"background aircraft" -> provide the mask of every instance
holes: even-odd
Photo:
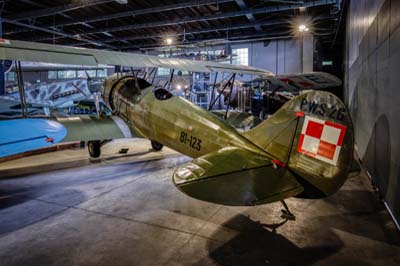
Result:
[[[103,81],[98,79],[94,81],[85,79],[69,79],[71,80],[48,82],[42,82],[26,86],[25,91],[26,103],[31,104],[40,105],[45,107],[58,108],[66,108],[72,106],[76,102],[93,97],[93,93],[100,92]],[[20,95],[18,92],[14,92],[5,96],[0,96],[1,99],[13,101],[20,104]]]
[[[259,78],[246,83],[244,86],[250,87],[254,93],[253,94],[251,107],[253,115],[259,116],[263,118],[276,112],[285,103],[289,100],[309,90],[323,90],[331,92],[336,92],[338,87],[342,85],[341,80],[331,74],[322,72],[312,72],[307,73],[284,75],[279,75]]]
[[[24,81],[24,95],[26,104],[26,108],[29,115],[50,115],[51,111],[56,110],[58,115],[76,113],[81,110],[87,112],[86,103],[84,108],[79,108],[80,102],[85,100],[91,103],[94,110],[93,114],[96,114],[95,102],[97,98],[96,94],[101,92],[102,83],[107,73],[107,66],[102,66],[96,69],[92,67],[76,65],[68,65],[49,63],[25,62],[21,64],[21,70]],[[11,63],[9,69],[9,73],[14,77],[6,82],[6,94],[0,96],[1,105],[0,108],[0,116],[4,117],[11,116],[17,116],[22,114],[21,105],[21,96],[19,92],[19,86],[15,83],[18,79],[16,74],[18,70],[15,66],[17,64]],[[69,76],[60,76],[63,73],[73,74],[73,79]],[[105,76],[102,78],[97,76],[96,74],[102,72]],[[4,62],[13,62],[9,59]],[[49,76],[52,72],[52,77]],[[43,80],[37,80],[38,78]]]

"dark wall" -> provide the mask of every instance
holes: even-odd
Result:
[[[354,123],[356,143],[359,155],[370,174],[380,193],[386,201],[397,220],[400,221],[400,1],[396,0],[377,1],[368,0],[364,1],[351,1],[348,13],[347,34],[347,56],[348,66],[346,70],[346,100],[350,107]]]

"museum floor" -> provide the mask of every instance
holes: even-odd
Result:
[[[374,193],[365,174],[353,174],[340,191],[331,197],[323,200],[304,200],[292,198],[286,201],[297,217],[297,221],[290,221],[278,227],[281,207],[280,203],[251,207],[229,207],[198,201],[179,192],[172,183],[171,176],[176,166],[191,159],[166,149],[157,153],[149,150],[148,141],[135,141],[133,145],[134,152],[121,157],[115,155],[91,162],[86,159],[86,151],[64,151],[35,156],[31,161],[36,162],[36,170],[66,159],[66,153],[74,153],[76,165],[84,166],[11,178],[0,178],[0,265],[171,265],[335,265],[400,265],[400,236],[383,205]],[[29,162],[24,158],[12,163],[2,163],[7,167],[21,167]],[[110,144],[114,150],[119,146]]]

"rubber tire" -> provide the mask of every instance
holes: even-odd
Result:
[[[151,143],[151,147],[152,145],[153,150],[158,151],[162,150],[163,146],[163,145],[157,142],[152,140]]]
[[[94,141],[88,141],[87,147],[88,145],[88,150],[90,157],[94,158],[98,158],[100,156],[101,152],[101,142],[98,140]]]

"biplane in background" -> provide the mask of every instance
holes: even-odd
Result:
[[[251,111],[253,115],[258,116],[263,119],[279,110],[286,102],[297,96],[310,90],[322,90],[334,93],[340,91],[342,83],[340,79],[328,73],[320,72],[312,72],[307,73],[284,75],[280,75],[258,78],[245,83],[243,87],[250,87],[253,92],[252,95]]]
[[[67,65],[47,63],[29,62],[25,62],[18,64],[10,60],[3,60],[10,64],[9,71],[13,71],[14,74],[12,80],[7,83],[5,95],[0,95],[0,116],[5,118],[12,116],[21,116],[24,110],[28,116],[45,115],[50,116],[53,110],[58,114],[88,113],[93,114],[97,114],[96,105],[97,94],[101,92],[102,84],[107,74],[107,66],[100,66],[95,68],[91,67],[76,65]],[[26,74],[35,73],[42,73],[37,75],[38,80],[20,81],[18,74],[22,72]],[[21,99],[21,94],[26,106],[23,111]],[[44,78],[42,74],[46,74],[45,81],[39,79]]]
[[[293,196],[305,198],[323,198],[336,192],[343,184],[347,178],[353,156],[353,129],[350,116],[344,104],[332,93],[321,91],[310,91],[293,98],[286,103],[273,115],[249,131],[241,133],[224,121],[210,112],[180,97],[174,96],[165,87],[155,87],[143,79],[132,76],[115,74],[105,79],[102,96],[104,101],[113,112],[112,117],[77,117],[9,120],[0,122],[1,149],[12,143],[31,141],[45,143],[78,140],[90,141],[93,155],[100,155],[100,140],[135,136],[150,139],[154,149],[161,149],[164,145],[193,158],[191,162],[179,166],[173,174],[173,181],[176,187],[189,196],[214,203],[239,206],[263,204],[282,200]],[[179,59],[68,47],[16,41],[3,41],[0,45],[0,59],[28,61],[42,61],[55,63],[88,65],[109,64],[142,67],[162,67],[199,72],[221,71],[223,72],[270,76],[270,72],[246,66],[236,66],[211,62],[202,62]],[[285,212],[287,218],[294,219],[287,208]],[[15,131],[16,126],[27,130]]]

